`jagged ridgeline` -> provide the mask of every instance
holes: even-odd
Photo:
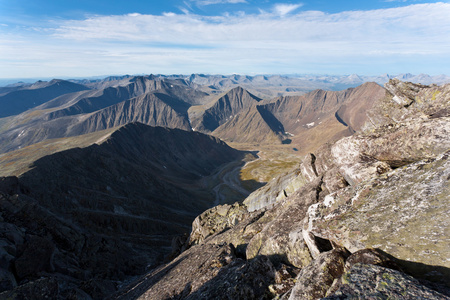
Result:
[[[314,89],[327,86],[326,80],[308,86],[306,81],[278,76],[112,76],[103,80],[51,81],[0,88],[0,177],[0,218],[0,298],[40,299],[348,299],[353,297],[389,299],[448,299],[450,294],[448,257],[450,152],[450,85],[428,86],[392,80],[384,86],[371,82],[358,85],[361,77],[342,78],[333,90]],[[266,182],[261,182],[260,175],[270,169]],[[287,157],[292,161],[273,164]]]

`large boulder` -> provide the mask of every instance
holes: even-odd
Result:
[[[302,299],[317,299],[325,296],[327,291],[335,279],[340,277],[344,272],[345,259],[348,257],[349,253],[342,249],[334,249],[330,251],[322,253],[312,262],[301,270],[296,279],[296,283],[291,292],[289,300]]]
[[[193,245],[201,243],[206,238],[215,233],[221,232],[236,225],[242,220],[244,215],[247,211],[245,206],[237,203],[229,206],[228,204],[216,206],[204,212],[195,218],[189,239],[189,245]]]

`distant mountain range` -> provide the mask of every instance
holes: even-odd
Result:
[[[287,95],[295,93],[303,93],[311,91],[315,89],[321,89],[337,91],[351,87],[355,87],[366,82],[374,82],[383,85],[391,79],[395,78],[406,81],[428,85],[433,84],[439,85],[450,82],[450,76],[444,75],[437,75],[431,76],[427,74],[417,74],[404,73],[402,74],[386,74],[370,76],[353,74],[349,75],[327,75],[301,74],[279,75],[257,75],[253,76],[245,75],[207,75],[203,74],[181,75],[149,75],[153,78],[168,79],[183,81],[191,86],[202,87],[209,87],[211,91],[218,92],[228,90],[237,86],[241,86],[261,98]],[[84,85],[90,88],[99,89],[123,83],[137,76],[125,75],[123,76],[111,76],[102,78],[88,79],[67,79],[67,81]],[[7,90],[28,87],[37,80],[29,79],[0,79],[0,95]]]
[[[184,79],[166,78],[152,76],[126,77],[120,78],[109,78],[104,81],[81,84],[60,80],[4,93],[0,100],[6,112],[11,111],[9,104],[15,109],[15,101],[9,101],[10,97],[18,97],[34,107],[27,110],[27,106],[22,105],[22,110],[16,110],[16,114],[0,120],[0,153],[14,150],[50,139],[78,136],[124,125],[131,122],[140,122],[148,125],[197,131],[214,135],[230,142],[249,143],[291,143],[302,148],[307,146],[314,147],[326,141],[347,135],[359,129],[366,119],[364,111],[371,107],[374,100],[384,95],[385,91],[381,86],[375,83],[366,83],[356,88],[351,88],[341,91],[331,91],[317,90],[301,95],[261,99],[240,86],[234,87],[222,93],[218,93],[209,86],[200,86]],[[53,90],[60,86],[76,87],[76,91],[70,90],[64,95]],[[312,142],[317,130],[328,133],[327,138]],[[234,76],[237,81],[248,82],[250,78]],[[196,80],[197,76],[191,76],[189,80]],[[38,102],[30,100],[39,98]]]

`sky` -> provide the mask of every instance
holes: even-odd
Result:
[[[349,74],[372,75],[410,73],[415,74],[450,75],[450,1],[389,0],[342,1],[336,0],[299,1],[253,0],[71,0],[0,0],[0,78],[67,78],[132,74],[190,74],[194,73],[215,74],[319,74],[342,75]]]

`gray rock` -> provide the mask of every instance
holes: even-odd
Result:
[[[237,203],[231,205],[220,205],[212,208],[204,212],[200,215],[196,217],[192,225],[192,230],[189,239],[189,245],[193,245],[201,243],[203,240],[209,236],[222,231],[228,228],[230,228],[238,224],[242,220],[243,216],[247,211],[245,206]]]
[[[272,264],[268,258],[264,256],[260,256],[247,262],[240,259],[234,261],[226,268],[222,270],[211,280],[205,284],[197,291],[189,295],[186,299],[193,300],[202,299],[206,300],[211,299],[227,299],[231,300],[238,299],[271,299],[273,295],[270,292],[269,287],[275,280],[275,270]]]
[[[450,299],[450,298],[436,291],[427,288],[414,278],[398,271],[375,265],[370,265],[357,263],[339,279],[337,291],[323,299],[329,300],[346,299],[437,299]]]
[[[16,279],[15,278],[13,274],[6,269],[2,269],[4,268],[0,269],[0,293],[4,291],[10,290],[16,287],[17,285]]]
[[[269,256],[275,261],[277,260],[300,268],[307,265],[311,262],[312,258],[309,250],[305,243],[302,231],[303,220],[309,206],[313,203],[317,202],[322,183],[321,178],[317,178],[316,180],[302,187],[289,197],[276,205],[268,214],[273,215],[273,219],[266,223],[261,231],[256,234],[250,241],[247,247],[246,256],[248,260],[259,255],[265,255]]]
[[[19,286],[12,290],[7,291],[0,293],[0,299],[28,299],[39,300],[54,299],[58,299],[59,295],[59,289],[58,284],[56,280],[52,278],[43,278]]]
[[[186,297],[190,294],[198,291],[203,285],[212,280],[222,272],[236,259],[233,248],[227,245],[219,245],[203,244],[189,248],[170,263],[159,267],[142,277],[132,284],[133,288],[115,297],[118,299],[134,299],[140,297],[140,299],[150,299],[154,300],[161,299],[168,299],[182,295]],[[231,267],[237,267],[235,262]],[[241,267],[244,263],[238,263]]]
[[[450,153],[444,153],[434,160],[424,160],[393,171],[365,183],[353,187],[349,187],[327,196],[323,202],[311,206],[308,211],[308,221],[303,229],[320,237],[339,242],[348,249],[353,252],[370,247],[379,248],[401,260],[401,267],[416,276],[441,281],[448,275],[449,264],[446,254],[450,246],[446,237],[450,224],[448,219],[450,187],[447,180],[450,175]],[[439,266],[444,268],[438,272],[420,266],[426,265]]]
[[[335,249],[328,252],[321,253],[315,260],[301,270],[296,279],[296,283],[290,295],[289,300],[302,299],[317,299],[325,296],[328,289],[336,278],[340,277],[344,272],[344,268],[345,260],[350,254],[340,249]]]
[[[309,177],[305,176],[305,172],[303,169],[303,163],[300,167],[290,172],[282,174],[270,181],[266,185],[251,193],[243,202],[247,207],[248,211],[252,212],[273,205],[277,202],[286,198],[310,181]]]
[[[51,260],[55,249],[55,245],[49,240],[38,236],[28,236],[24,244],[25,249],[23,251],[21,255],[19,255],[14,264],[16,273],[18,277],[22,279],[28,276],[35,276],[43,271],[51,271],[52,265]]]

